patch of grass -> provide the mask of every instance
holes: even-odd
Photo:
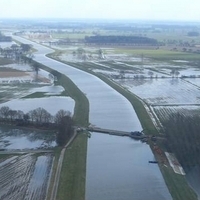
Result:
[[[33,93],[24,97],[23,96],[23,100],[25,98],[40,98],[47,97],[47,95],[45,95],[45,92],[36,92],[34,93]]]
[[[174,173],[173,169],[168,167],[168,168],[164,166],[160,166],[160,169],[165,179],[166,184],[172,196],[173,200],[196,200],[198,199],[197,196],[191,188],[189,187],[186,179],[185,176],[177,174]]]
[[[86,166],[87,138],[87,134],[82,134],[78,135],[74,142],[69,146],[65,153],[61,173],[57,196],[56,200],[84,200],[85,198],[85,186]]]
[[[199,62],[200,58],[199,54],[176,51],[173,51],[161,49],[131,49],[119,48],[114,50],[115,53],[119,53],[119,54],[123,53],[137,57],[141,57],[143,54],[143,57],[145,57],[159,60],[163,60],[167,61],[172,60],[187,60],[189,61],[198,60]]]
[[[12,156],[10,155],[4,154],[0,154],[0,162],[3,160],[8,158]]]

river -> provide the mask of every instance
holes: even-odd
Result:
[[[105,135],[96,133],[93,133],[88,143],[87,167],[86,186],[86,200],[134,200],[132,199],[139,200],[168,200],[172,199],[166,186],[160,171],[157,165],[147,163],[154,158],[149,146],[138,141],[133,140],[129,138]],[[46,47],[39,45],[16,36],[13,37],[17,40],[26,43],[33,44],[34,48],[38,50],[34,55],[35,55],[34,59],[39,62],[68,76],[88,98],[90,105],[90,109],[89,120],[92,124],[102,128],[114,129],[128,131],[142,130],[141,125],[130,102],[98,78],[92,75],[46,57],[44,55],[53,51]]]

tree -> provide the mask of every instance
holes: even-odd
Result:
[[[172,77],[173,79],[175,74],[176,69],[172,69],[170,73],[170,74]]]
[[[21,44],[20,46],[22,51],[25,52],[29,52],[31,48],[31,45],[27,44]]]
[[[35,80],[38,80],[38,73],[40,69],[39,70],[40,65],[36,62],[33,62],[32,67],[35,73],[36,73],[35,78]]]
[[[153,78],[153,74],[155,74],[151,71],[149,71],[148,74],[151,78]]]
[[[103,59],[104,57],[102,48],[101,50],[100,48],[97,52],[98,55],[100,59]]]
[[[52,120],[52,116],[48,111],[44,110],[43,113],[44,111],[43,115],[43,119],[42,122],[45,123],[50,123]]]
[[[37,114],[35,110],[32,110],[28,112],[29,118],[31,119],[32,123],[37,120],[36,119]]]
[[[1,106],[0,112],[1,116],[6,119],[8,118],[10,109],[8,106],[3,106],[2,108]]]
[[[23,119],[24,113],[23,111],[19,110],[18,109],[16,118],[19,119]]]
[[[54,118],[54,121],[57,125],[61,123],[63,118],[63,117],[67,116],[71,116],[71,113],[68,111],[66,111],[62,109],[60,110],[56,113],[56,114]]]
[[[77,55],[79,59],[81,59],[83,54],[85,53],[85,50],[82,48],[78,48],[77,51]]]
[[[69,116],[63,116],[61,120],[58,127],[58,132],[56,138],[57,143],[60,147],[61,146],[65,145],[68,140],[69,140],[73,133],[73,121],[71,117]]]
[[[125,77],[125,71],[124,70],[120,70],[120,74],[119,74],[121,79],[124,79]]]
[[[28,114],[24,114],[23,118],[24,120],[24,122],[28,123],[30,116]]]
[[[10,120],[13,121],[13,120],[17,115],[17,111],[15,110],[9,110],[8,112],[8,116],[10,116]]]
[[[180,73],[177,69],[175,72],[175,77],[176,75],[177,79]]]

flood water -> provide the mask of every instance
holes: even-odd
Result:
[[[141,200],[168,200],[172,199],[170,195],[157,165],[152,165],[148,164],[148,161],[153,159],[153,155],[148,145],[123,137],[118,137],[94,133],[88,143],[87,169],[86,184],[86,199],[89,200],[134,200],[132,199]],[[35,55],[35,59],[43,64],[48,66],[68,76],[86,95],[90,103],[90,122],[95,125],[102,128],[107,128],[127,131],[142,130],[141,125],[130,103],[122,96],[99,79],[94,76],[69,66],[45,57],[44,54],[52,51],[47,48],[39,46],[38,44],[33,46],[40,51]],[[15,38],[28,43],[32,43],[23,39]]]
[[[33,149],[41,149],[51,148],[56,146],[55,138],[55,134],[44,132],[36,131],[25,129],[12,129],[9,127],[5,127],[0,127],[0,149],[11,150]]]

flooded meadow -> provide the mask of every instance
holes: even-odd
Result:
[[[51,169],[53,160],[53,156],[50,154],[37,155],[31,154],[20,155],[16,156],[12,156],[0,163],[0,186],[1,190],[0,197],[1,200],[5,199],[12,200],[24,200],[33,199],[31,200],[45,199],[48,187],[48,183],[51,175]]]

